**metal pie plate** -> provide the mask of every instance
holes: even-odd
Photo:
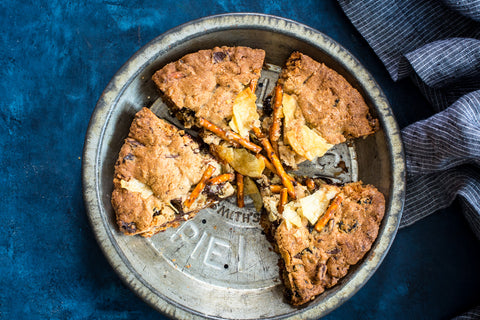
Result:
[[[169,317],[185,319],[204,318],[249,319],[268,318],[319,318],[339,306],[356,292],[371,276],[382,260],[395,236],[402,209],[404,194],[404,163],[399,131],[387,102],[379,87],[364,68],[342,47],[321,33],[298,23],[278,17],[255,14],[234,14],[208,17],[178,27],[153,40],[133,56],[118,72],[104,91],[93,113],[85,141],[83,167],[84,197],[90,222],[100,246],[117,273],[141,298]],[[300,165],[299,174],[327,178],[334,182],[348,182],[360,180],[374,185],[383,192],[387,200],[386,213],[378,237],[369,253],[337,285],[302,307],[293,307],[285,301],[277,264],[279,257],[272,249],[259,224],[260,216],[247,196],[245,208],[237,208],[235,197],[227,199],[208,209],[203,210],[193,219],[150,238],[126,236],[118,231],[110,202],[114,164],[135,113],[143,107],[149,107],[159,116],[180,126],[177,120],[170,115],[151,79],[153,73],[167,63],[175,60],[188,53],[221,45],[241,45],[265,49],[268,68],[264,69],[256,92],[259,106],[272,89],[278,77],[279,67],[294,50],[299,50],[339,72],[363,94],[372,112],[381,121],[381,130],[368,138],[338,145],[317,161]]]

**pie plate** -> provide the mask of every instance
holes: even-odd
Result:
[[[399,129],[384,94],[369,73],[347,50],[325,35],[309,27],[293,21],[269,15],[240,13],[206,17],[177,27],[159,36],[135,53],[115,75],[102,94],[91,117],[85,140],[82,169],[84,199],[92,228],[98,242],[108,260],[124,282],[139,296],[160,312],[172,318],[187,319],[256,319],[260,318],[283,319],[317,319],[341,305],[359,290],[373,274],[385,256],[396,234],[402,211],[405,191],[405,173],[404,158]],[[117,228],[110,200],[112,190],[114,165],[135,113],[143,107],[148,107],[158,115],[180,125],[169,114],[151,78],[156,70],[188,53],[223,45],[259,48],[266,50],[266,64],[256,92],[260,108],[264,98],[270,94],[278,76],[279,68],[293,51],[299,50],[340,73],[364,96],[372,114],[379,119],[381,129],[374,135],[338,146],[314,163],[304,164],[299,170],[309,175],[320,176],[335,182],[362,181],[376,186],[386,196],[386,211],[378,236],[371,249],[359,263],[351,268],[347,276],[308,304],[295,308],[285,301],[277,264],[278,257],[265,237],[259,224],[260,215],[247,197],[244,209],[236,207],[234,199],[228,199],[211,208],[202,211],[192,220],[149,238],[123,235]]]

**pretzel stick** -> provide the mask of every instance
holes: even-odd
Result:
[[[282,214],[284,210],[284,207],[288,200],[288,192],[287,188],[282,188],[281,192],[280,193],[280,200],[277,209],[280,214]]]
[[[261,154],[257,154],[255,155],[258,159],[262,159],[264,162],[266,167],[272,172],[276,174],[276,171],[274,167],[270,161],[264,156]]]
[[[270,191],[273,193],[281,193],[282,189],[284,189],[284,187],[280,185],[270,185]]]
[[[261,154],[257,154],[255,155],[258,159],[262,159],[264,162],[266,167],[273,173],[278,175],[278,174],[275,168],[272,164],[266,157]],[[298,184],[298,182],[291,176],[287,174],[287,177],[291,180],[293,184]]]
[[[243,208],[245,206],[244,201],[244,182],[243,175],[237,172],[236,174],[237,188],[237,204],[239,208]]]
[[[201,179],[184,203],[185,208],[189,208],[198,197],[203,190],[205,186],[206,181],[211,177],[216,169],[213,165],[209,164],[207,168],[203,174]]]
[[[232,173],[226,173],[212,178],[207,181],[208,184],[216,185],[230,181],[234,179],[235,177],[236,176]]]
[[[262,149],[261,147],[243,138],[235,132],[228,130],[224,130],[203,118],[199,118],[199,124],[206,129],[214,133],[221,138],[235,145],[239,144],[251,151],[255,153],[259,153]]]
[[[332,202],[328,208],[325,213],[317,222],[314,227],[316,231],[321,232],[322,230],[328,222],[333,216],[333,215],[338,208],[343,199],[340,195],[337,195]]]
[[[276,170],[277,175],[281,178],[282,184],[286,187],[291,198],[296,199],[295,190],[290,176],[286,172],[281,163],[279,159],[275,153],[268,139],[266,138],[258,127],[253,127],[254,134],[255,134],[262,144],[266,152],[268,157],[272,163],[272,164]]]
[[[282,105],[283,93],[283,88],[279,85],[278,84],[275,88],[275,92],[273,108],[272,117],[272,123],[270,128],[269,137],[272,144],[277,142],[280,137],[281,117],[281,111],[280,106]]]

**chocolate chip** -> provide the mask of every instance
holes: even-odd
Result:
[[[371,204],[372,203],[372,199],[367,197],[368,198],[365,198],[361,201],[365,204]]]
[[[349,233],[353,231],[358,225],[358,222],[356,221],[352,224],[347,224],[342,221],[341,221],[337,224],[339,229],[339,230],[345,232],[345,233]]]
[[[337,98],[334,103],[333,107],[337,107],[340,100],[340,99]]]
[[[309,224],[308,227],[309,234],[310,233],[312,233],[314,229],[314,226]]]
[[[223,61],[225,59],[226,55],[224,52],[215,52],[214,51],[213,56],[214,63],[217,63]]]
[[[363,198],[357,201],[357,204],[371,204],[372,200],[371,198],[367,197],[365,198]]]
[[[158,208],[154,207],[156,208],[153,208],[153,217],[157,216],[161,214],[161,212]]]
[[[133,139],[128,139],[128,143],[133,147],[136,148],[134,147],[143,146],[141,147],[145,146],[141,143]]]
[[[358,223],[356,220],[355,223],[351,226],[350,227],[348,230],[348,232],[350,232],[354,230],[358,225]]]
[[[182,200],[180,199],[174,199],[170,201],[171,205],[178,211],[178,214],[182,214],[183,215],[184,213],[182,204]]]
[[[309,247],[305,248],[302,252],[303,253],[310,253],[310,254],[314,252],[309,248],[311,247]]]
[[[336,247],[338,248],[335,248],[329,251],[326,251],[326,253],[331,254],[336,254],[340,252],[341,251],[340,248]]]
[[[222,184],[210,184],[206,185],[203,191],[203,193],[207,195],[208,198],[216,200],[220,200],[219,196],[221,193],[224,183]]]
[[[133,222],[128,223],[121,221],[120,224],[120,228],[124,230],[128,233],[135,233],[137,229],[135,223]]]

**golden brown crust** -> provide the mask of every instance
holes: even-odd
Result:
[[[280,196],[268,188],[269,197],[277,199],[276,220],[269,220],[270,216],[262,215],[261,225],[281,256],[281,273],[290,303],[294,305],[304,304],[334,285],[347,274],[350,266],[356,264],[371,247],[377,235],[385,210],[385,198],[374,186],[353,183],[340,187],[332,186],[338,193],[323,218],[314,226],[303,216],[298,224],[291,224],[281,217],[288,200],[287,189],[292,199],[305,197],[316,189],[313,179],[306,187],[299,184],[295,187],[277,157],[277,151],[285,164],[293,168],[306,158],[289,147],[288,139],[278,139],[282,131],[279,125],[272,130],[271,140],[275,141],[275,151],[257,127],[257,135],[272,162],[264,160],[271,173],[278,173],[287,188],[283,188]],[[218,194],[213,197],[204,191],[190,208],[185,202],[209,165],[215,166],[215,176],[222,175],[221,179],[204,177],[209,190],[216,190],[223,196],[231,195],[233,173],[224,174],[219,163],[212,156],[202,153],[198,144],[187,134],[157,117],[149,109],[143,108],[135,117],[116,164],[112,202],[120,229],[124,234],[149,236],[193,217],[197,211],[218,200]],[[234,100],[247,86],[254,88],[259,78],[265,55],[263,50],[240,47],[218,47],[211,50],[202,50],[189,54],[157,71],[151,78],[167,99],[177,116],[189,127],[195,124],[201,128],[202,120],[210,122],[217,132],[226,130],[233,115]],[[303,54],[295,52],[288,60],[280,76],[277,95],[282,87],[285,94],[293,96],[297,105],[289,128],[301,128],[306,125],[320,135],[329,144],[338,144],[346,140],[371,134],[378,129],[378,121],[372,119],[361,95],[341,75]],[[243,206],[243,176],[237,173],[238,206]],[[275,124],[280,124],[280,98],[276,98],[276,116]],[[204,131],[203,137],[206,144],[215,144],[214,139]],[[239,147],[238,141],[230,141],[233,146]],[[272,122],[267,118],[264,123]]]
[[[294,96],[301,110],[301,115],[309,127],[318,131],[329,144],[336,144],[344,142],[349,138],[355,138],[371,134],[378,129],[378,121],[371,118],[368,107],[359,92],[348,83],[346,79],[333,70],[301,53],[295,52],[289,58],[279,78],[279,82],[283,87],[284,93]]]
[[[222,128],[227,128],[228,120],[232,118],[233,104],[234,99],[243,89],[259,79],[265,55],[264,50],[245,47],[227,47],[223,46],[208,50],[202,50],[189,54],[174,62],[168,64],[154,74],[152,78],[156,85],[173,104],[177,112],[185,108],[194,112],[196,118],[201,117]],[[186,126],[193,125],[187,121]]]
[[[340,205],[324,228],[319,233],[305,221],[303,227],[290,226],[284,221],[271,222],[268,229],[273,229],[272,233],[278,250],[282,257],[282,278],[287,290],[287,297],[293,305],[301,305],[313,299],[327,288],[331,287],[347,274],[349,267],[357,263],[371,247],[378,234],[379,227],[385,211],[385,198],[375,187],[358,182],[348,184],[342,187],[339,194],[342,198]]]
[[[136,114],[131,126],[129,134],[121,149],[115,166],[114,185],[112,196],[112,204],[115,211],[119,227],[125,234],[135,234],[150,235],[149,231],[159,231],[170,224],[178,224],[178,220],[191,218],[196,211],[210,203],[205,196],[190,208],[185,208],[183,204],[192,187],[199,182],[207,166],[212,165],[218,168],[216,175],[221,174],[220,165],[214,158],[207,154],[201,152],[199,145],[189,135],[156,116],[148,108],[144,108]]]

